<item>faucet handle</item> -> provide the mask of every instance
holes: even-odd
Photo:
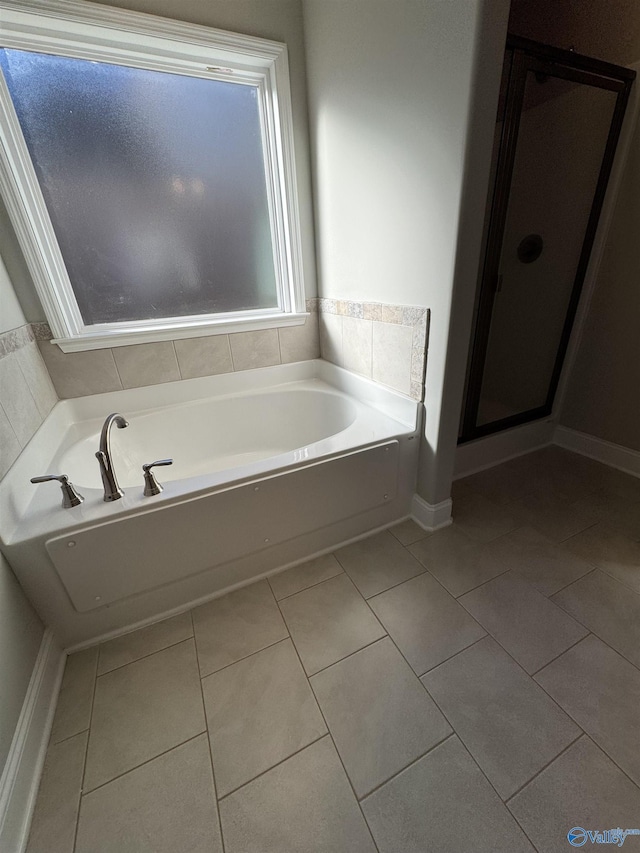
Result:
[[[144,487],[144,496],[153,496],[159,494],[163,489],[162,485],[157,480],[151,469],[154,467],[172,465],[174,460],[170,458],[168,459],[158,460],[150,463],[146,463],[142,466],[145,484]]]
[[[45,475],[31,478],[30,482],[36,484],[51,481],[59,481],[62,493],[62,508],[68,508],[75,507],[84,501],[84,497],[78,493],[66,474],[60,475]]]

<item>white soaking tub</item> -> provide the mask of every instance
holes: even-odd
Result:
[[[60,401],[0,485],[0,545],[34,605],[68,647],[116,634],[220,594],[408,515],[415,479],[419,409],[417,402],[320,360]],[[110,412],[119,412],[130,422],[127,429],[111,429],[112,461],[124,498],[105,503],[96,452],[103,422]],[[85,499],[80,506],[63,510],[57,483],[29,484],[31,476],[66,473]],[[157,496],[143,497],[142,464],[172,456],[173,466],[154,469],[165,489]]]

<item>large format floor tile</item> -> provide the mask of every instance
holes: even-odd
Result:
[[[457,738],[451,737],[363,801],[363,808],[380,853],[471,853],[524,853],[533,850],[524,834]]]
[[[288,634],[267,580],[241,588],[193,610],[194,629],[201,676],[205,676],[285,638]]]
[[[637,828],[640,811],[640,791],[600,749],[584,735],[513,798],[509,801],[509,808],[539,850],[545,853],[564,853],[568,850],[567,831],[574,827],[600,831],[613,828]]]
[[[515,516],[519,518],[520,522],[533,528],[548,539],[559,543],[597,523],[601,515],[589,501],[585,501],[581,498],[576,501],[568,502],[559,495],[552,493],[528,495],[522,498],[511,507]]]
[[[490,546],[496,544],[483,545],[476,543],[454,525],[408,547],[411,552],[442,584],[451,594],[457,597],[508,570],[511,566],[502,566],[493,558]]]
[[[226,853],[370,853],[376,853],[373,841],[330,738],[326,736],[221,801],[220,810]]]
[[[334,554],[326,554],[182,614],[69,657],[26,853],[205,853],[377,853],[393,853],[497,853],[570,849],[567,833],[576,824],[589,831],[636,827],[640,801],[640,481],[558,447],[547,447],[453,484],[454,525],[430,534],[409,520],[339,550],[346,572]]]
[[[343,571],[334,554],[326,554],[319,557],[269,577],[269,582],[276,599],[280,600],[339,574]]]
[[[492,544],[490,551],[492,558],[503,568],[510,569],[544,595],[549,596],[593,570],[594,564],[571,552],[563,545],[556,544],[532,528],[525,526],[511,533]]]
[[[555,595],[552,600],[606,642],[640,668],[640,596],[609,575],[596,570]]]
[[[594,636],[589,636],[537,674],[535,679],[627,774],[640,785],[640,671]]]
[[[573,552],[586,558],[603,570],[625,584],[635,592],[640,594],[640,543],[633,540],[608,525],[598,524],[564,542],[565,546]]]
[[[88,791],[100,785],[204,731],[206,727],[196,658],[193,640],[188,640],[100,676],[97,681],[85,776],[84,789]]]
[[[192,619],[189,611],[156,623],[104,643],[99,648],[98,673],[99,675],[178,643],[193,636]]]
[[[484,636],[486,632],[450,594],[429,573],[425,573],[369,600],[369,604],[416,673],[421,675]]]
[[[358,797],[362,797],[413,761],[451,733],[451,728],[389,638],[384,638],[312,677],[311,682],[336,745]]]
[[[201,735],[94,791],[83,797],[80,813],[76,853],[176,853],[181,850],[190,853],[222,853],[222,847],[211,766],[206,735]]]
[[[520,523],[519,519],[506,507],[481,496],[469,488],[460,489],[458,497],[454,490],[453,513],[453,518],[456,529],[464,533],[476,542],[487,542],[504,535],[518,527]]]
[[[52,728],[51,738],[53,742],[59,742],[89,728],[96,675],[96,667],[98,656],[98,648],[94,647],[68,656],[66,660],[64,673]]]
[[[281,601],[281,609],[307,674],[311,675],[384,636],[385,632],[368,606],[346,575],[340,575]]]
[[[375,535],[353,543],[337,551],[336,557],[361,593],[366,599],[408,579],[424,572],[424,568],[400,543],[389,531],[383,531]]]
[[[484,497],[500,504],[511,504],[526,495],[531,493],[527,479],[522,477],[521,473],[511,467],[509,463],[489,468],[463,478],[455,483],[470,487]]]
[[[325,734],[327,730],[291,640],[285,640],[203,679],[203,694],[219,797],[224,796]]]
[[[506,799],[512,795],[536,773],[579,736],[580,730],[558,707],[491,638],[485,638],[425,675],[422,680],[457,733],[501,796]]]
[[[26,853],[73,853],[74,849],[77,816],[79,807],[88,734],[83,732],[57,744],[51,744],[47,753],[39,788],[37,801],[32,821]]]
[[[530,674],[538,670],[586,635],[588,631],[535,589],[509,572],[461,597],[459,601],[478,621]]]

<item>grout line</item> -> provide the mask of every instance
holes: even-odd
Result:
[[[113,348],[109,348],[109,350],[118,380],[120,382],[121,390],[125,390],[125,386],[122,380],[118,366],[113,350]]]
[[[218,798],[218,804],[239,791],[267,774],[275,768],[280,766],[292,758],[318,742],[329,736],[328,728],[323,734],[315,738],[290,754],[286,756],[274,764],[252,777]]]
[[[130,665],[146,659],[154,655],[167,650],[191,639],[195,639],[193,635],[190,635],[160,648],[142,655],[134,659],[121,664],[97,674],[96,678],[101,678]],[[143,628],[139,630],[145,630]]]
[[[354,651],[318,670],[309,674],[305,671],[306,676],[309,680],[338,664],[356,655],[362,651],[389,637],[389,636],[385,631],[385,635],[379,637]]]
[[[532,678],[548,666],[557,660],[563,655],[567,652],[592,635],[592,633],[585,628],[589,632],[583,636],[561,652],[557,655],[545,663],[535,671],[530,674]]]
[[[428,570],[416,560],[421,569],[418,573],[410,577],[404,579],[381,591],[365,597],[364,594],[358,590],[362,596],[367,602],[392,590],[410,581],[420,577],[425,574],[429,574]],[[348,576],[348,573],[345,569],[345,572]]]
[[[486,774],[465,743],[462,737],[457,731],[455,727],[440,705],[427,688],[425,684],[421,682],[426,692],[436,707],[450,726],[454,735],[456,736],[466,751],[470,756],[501,802],[503,802],[502,798],[492,782]]]
[[[480,765],[461,738],[459,736],[460,743],[489,785],[493,788],[501,803],[504,807],[506,812],[512,819],[516,825],[531,844],[534,850],[538,852],[538,848],[534,843],[515,816],[508,807],[503,799],[497,791]],[[540,851],[540,853],[544,853],[544,851]]]
[[[377,853],[380,853],[379,849],[365,816],[350,778],[336,745],[324,713],[318,700],[309,676],[307,674],[292,636],[292,644],[306,678],[320,714],[327,730],[327,735],[331,740],[336,754],[341,765],[346,778],[351,789],[364,823],[368,831],[374,847]],[[284,615],[281,610],[278,601],[277,603],[284,620]]]
[[[459,603],[463,606],[460,601],[461,598],[469,593],[475,591],[510,572],[514,569],[509,568],[475,586],[470,589],[463,592],[456,596],[453,596],[456,600]],[[453,595],[452,593],[449,594]]]
[[[56,746],[60,744],[64,743],[79,735],[89,731],[89,727],[87,727],[63,738],[59,740],[54,740],[51,738],[48,744],[47,749],[51,746]]]
[[[159,753],[153,756],[105,781],[87,791],[83,790],[82,795],[83,797],[102,789],[113,782],[126,776],[136,770],[149,764],[157,759],[190,742],[207,733],[206,728],[180,742],[175,744]]]
[[[361,797],[360,800],[362,803],[381,789],[411,768],[420,761],[436,749],[452,738],[459,737],[451,726],[451,732],[430,747],[423,753],[410,761],[407,765],[395,772],[389,777],[373,788]]]
[[[535,851],[538,851],[538,847],[534,844],[532,840],[508,807],[503,799],[494,787],[475,758],[464,743],[464,741],[459,737],[460,742],[467,753],[480,772],[495,791],[500,801],[505,808],[505,810],[511,817],[514,822],[528,840]],[[540,851],[540,853],[544,853],[544,851]]]
[[[200,691],[203,707],[205,726],[205,730],[207,739],[209,760],[211,769],[214,792],[214,797],[216,808],[217,821],[222,847],[222,853],[225,853],[225,845],[219,808],[218,805],[218,789],[213,761],[213,754],[206,710],[206,705],[201,675],[199,681]],[[193,616],[193,608],[189,612],[194,638],[194,642],[196,653],[196,658],[199,676],[200,674],[200,665],[198,656],[197,645],[195,642],[195,626]]]
[[[563,539],[557,541],[555,544],[562,545],[570,540],[582,535],[587,531],[598,525],[603,523],[602,519],[598,519],[598,520],[588,525],[584,528],[576,532],[571,534]]]
[[[211,672],[200,676],[201,681],[226,670],[235,665],[279,644],[291,639],[290,634],[274,642],[254,651],[249,654]]]
[[[172,339],[171,342],[178,372],[179,378],[181,381],[185,378],[182,373],[182,370],[175,345],[175,340]]]
[[[88,757],[91,732],[97,687],[97,670],[100,651],[99,645],[96,653],[94,674],[93,679],[93,686],[89,719],[89,725],[86,743],[80,789],[75,819],[75,823],[73,845],[72,849],[75,853],[76,848],[79,825],[80,812],[85,791],[84,789]]]
[[[596,566],[596,569],[607,575],[612,579],[623,586],[630,591],[635,595],[640,597],[640,592],[631,586],[630,584],[613,574],[609,570],[605,568],[600,566]],[[582,578],[578,579],[581,580]]]
[[[457,656],[463,653],[484,640],[492,637],[485,629],[480,626],[485,631],[484,635],[471,643],[455,652],[451,655],[428,669],[417,677],[421,679],[426,675],[430,673],[441,665],[450,661]]]
[[[601,745],[587,732],[585,732],[585,737],[592,742],[596,749],[599,749],[626,778],[640,791],[640,783],[631,777],[628,772],[623,769],[611,755],[607,752],[605,748]]]
[[[550,602],[554,596],[563,591],[574,584],[582,580],[595,571],[599,570],[599,567],[591,564],[593,567],[578,578],[576,578],[563,586],[546,597]],[[557,602],[551,602],[556,604],[556,606],[561,607]]]
[[[504,800],[505,806],[512,800],[532,782],[542,774],[545,770],[565,753],[586,734],[582,728],[579,734],[555,756],[542,767],[529,779],[524,783],[515,791]]]
[[[328,578],[325,578],[319,581],[313,583],[308,586],[275,600],[279,602],[287,600],[300,593],[308,590],[320,585],[325,582],[339,576],[341,574],[347,574],[342,568],[340,563],[340,571]],[[271,585],[269,577],[267,579],[271,588],[275,599],[275,593]],[[291,568],[296,568],[295,566]],[[276,577],[277,575],[272,576]]]
[[[640,671],[640,666],[626,656],[626,654],[618,650],[593,629],[579,619],[558,602],[553,602],[557,606],[565,613],[573,619],[612,651],[637,670]],[[601,569],[597,568],[593,571],[602,571]],[[623,585],[626,591],[628,588],[624,585]],[[578,581],[574,581],[576,584]]]

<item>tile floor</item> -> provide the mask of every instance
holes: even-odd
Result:
[[[640,481],[553,446],[455,483],[453,525],[430,536],[410,521],[165,621],[69,657],[31,831],[28,853],[318,853],[412,853],[500,853],[568,851],[567,831],[577,825],[593,831],[640,826]],[[631,837],[624,849],[640,851],[640,839]]]

